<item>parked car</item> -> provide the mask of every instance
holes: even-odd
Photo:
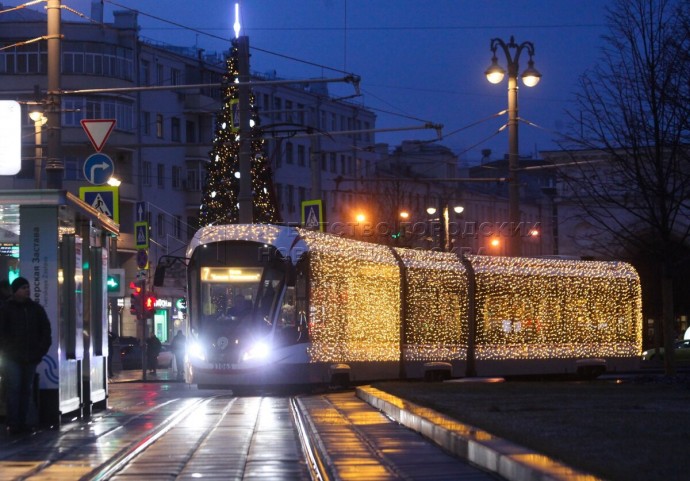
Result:
[[[675,342],[674,349],[674,355],[676,360],[682,362],[686,362],[690,361],[690,339]],[[646,361],[663,360],[664,354],[664,348],[660,348],[658,354],[656,349],[645,350],[642,354],[642,360]]]
[[[137,344],[129,344],[121,345],[119,349],[122,366],[122,370],[142,369],[142,349],[137,339]],[[170,368],[173,364],[174,356],[168,344],[163,344],[160,352],[157,358],[157,368],[166,369]]]

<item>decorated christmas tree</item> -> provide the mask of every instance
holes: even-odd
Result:
[[[213,148],[210,154],[210,161],[206,166],[207,175],[203,190],[199,216],[199,226],[239,223],[239,209],[238,198],[240,187],[240,169],[239,154],[240,150],[239,109],[239,89],[236,83],[239,77],[237,40],[233,40],[231,52],[226,61],[227,70],[222,79],[223,106],[216,115]],[[265,154],[260,120],[255,107],[255,95],[250,93],[251,180],[252,188],[253,222],[258,223],[280,223],[280,216],[275,197],[269,160]]]

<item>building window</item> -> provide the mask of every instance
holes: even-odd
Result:
[[[305,124],[304,113],[305,109],[305,105],[297,103],[297,121],[298,123],[303,125]]]
[[[161,163],[157,164],[157,183],[158,187],[163,188],[165,187],[165,165]]]
[[[156,65],[157,77],[157,85],[161,86],[164,85],[165,78],[164,75],[164,67],[161,63]]]
[[[181,83],[181,72],[179,69],[171,68],[170,71],[170,85],[180,85]]]
[[[143,86],[147,86],[151,85],[151,75],[150,62],[142,59],[141,64],[141,70],[140,74],[141,78],[141,82]]]
[[[0,52],[0,73],[17,74],[46,74],[47,70],[47,52],[45,46],[39,43],[31,45],[24,45],[18,46],[13,49],[8,49]]]
[[[175,117],[171,118],[171,140],[175,142],[180,142],[181,140],[181,123],[179,118]]]
[[[286,121],[289,122],[295,122],[295,118],[293,115],[293,105],[292,101],[288,100],[285,101]]]
[[[161,114],[157,114],[156,117],[156,134],[157,138],[162,139],[164,136],[164,128],[163,121],[164,123],[163,115]]]
[[[165,229],[164,214],[160,213],[158,214],[157,215],[157,223],[156,221],[157,227],[157,234],[160,238],[161,237],[165,235]]]
[[[331,153],[329,154],[330,160],[330,172],[332,173],[336,173],[337,169],[336,166],[336,162],[337,158],[336,153]]]
[[[276,194],[278,206],[278,208],[281,212],[284,208],[283,195],[283,185],[279,183],[276,183],[275,186],[276,190]]]
[[[134,112],[133,103],[106,97],[96,97],[87,99],[83,97],[72,97],[63,99],[62,110],[62,125],[79,127],[81,119],[92,119],[113,118],[117,120],[115,128],[124,131],[130,131],[134,129]]]
[[[306,188],[304,187],[298,187],[298,204],[301,210],[302,201],[303,202],[308,199],[307,198]]]
[[[62,51],[62,74],[94,75],[129,80],[133,80],[133,51],[128,48],[119,47],[108,44],[96,44],[91,42],[87,43],[78,41],[72,42],[67,40],[61,43]],[[21,62],[21,57],[17,57],[17,66],[22,68],[26,65],[30,68],[38,67],[37,60],[41,61],[40,67],[44,68],[43,62],[45,54],[41,54],[40,58],[27,58],[28,62]],[[16,53],[24,53],[19,49]],[[25,72],[29,74],[38,72]]]
[[[150,135],[151,131],[151,113],[146,111],[142,111],[142,130],[143,134],[148,135]]]
[[[191,240],[198,229],[198,224],[199,222],[197,217],[189,216],[187,218],[187,241]]]
[[[298,165],[301,166],[305,166],[305,160],[306,154],[304,145],[298,145],[297,148],[297,155]]]
[[[294,186],[288,184],[287,189],[287,209],[289,213],[291,213],[295,212],[294,195]]]
[[[172,186],[175,190],[180,188],[181,180],[181,167],[177,166],[173,166],[172,169]]]
[[[287,142],[285,147],[286,153],[286,163],[288,164],[292,164],[294,163],[293,152],[293,146],[292,142]]]
[[[282,100],[278,97],[274,97],[274,104],[273,108],[274,112],[274,119],[278,120],[282,120]]]
[[[197,171],[192,169],[188,169],[186,179],[186,190],[191,191],[199,191],[198,178]]]
[[[83,172],[83,160],[75,157],[69,156],[64,157],[64,180],[85,180]]]
[[[181,229],[182,225],[181,216],[179,215],[175,215],[174,226],[174,233],[173,233],[175,238],[180,239],[181,237]]]
[[[196,131],[196,125],[194,121],[188,121],[190,120],[186,121],[186,142],[189,143],[195,143],[197,142]]]
[[[151,162],[147,161],[143,161],[142,164],[142,184],[146,186],[150,186],[151,184]]]

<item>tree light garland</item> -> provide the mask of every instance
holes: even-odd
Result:
[[[226,61],[228,71],[224,74],[222,84],[223,104],[221,109],[216,115],[216,128],[212,150],[209,155],[213,161],[206,164],[207,175],[199,211],[199,222],[201,226],[216,224],[228,224],[237,223],[239,218],[238,196],[239,192],[239,165],[240,137],[237,127],[236,113],[238,105],[239,88],[237,84],[239,73],[238,47],[234,39],[231,52]],[[251,156],[250,161],[253,213],[253,220],[258,223],[273,223],[280,222],[280,216],[273,190],[272,174],[269,162],[264,153],[263,133],[259,125],[259,119],[255,106],[255,95],[251,92],[249,97],[251,114],[249,135]]]

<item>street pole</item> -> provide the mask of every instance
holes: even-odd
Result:
[[[48,64],[47,78],[48,86],[46,111],[47,123],[47,148],[46,179],[47,189],[62,189],[62,183],[64,168],[64,164],[61,157],[61,117],[60,78],[61,62],[60,58],[61,0],[47,0],[47,42]]]
[[[28,114],[34,123],[35,135],[35,155],[34,168],[35,188],[40,190],[41,186],[42,160],[43,155],[42,142],[42,126],[46,123],[47,119],[41,111],[33,111]]]
[[[239,208],[239,224],[253,224],[253,201],[251,167],[251,145],[249,91],[250,74],[249,69],[249,41],[247,36],[240,36],[236,39],[238,51],[238,75],[240,83],[238,89],[239,113],[239,134],[240,138],[239,151],[239,167],[240,177],[238,198]]]
[[[322,198],[321,185],[322,181],[321,176],[321,158],[322,154],[321,149],[321,136],[312,136],[310,144],[310,156],[311,178],[311,198],[317,200]],[[320,100],[311,115],[310,124],[313,130],[319,132],[321,127],[319,124]]]
[[[508,193],[510,238],[508,251],[511,256],[520,256],[522,253],[520,231],[521,219],[519,201],[520,190],[519,175],[518,117],[518,87],[517,82],[520,56],[523,50],[527,50],[529,56],[528,67],[522,74],[523,83],[529,87],[535,86],[540,81],[541,75],[534,67],[533,57],[535,48],[531,42],[525,41],[518,45],[512,35],[508,43],[498,38],[491,39],[490,48],[493,54],[492,63],[485,73],[490,82],[496,84],[502,81],[506,72],[498,64],[496,52],[499,47],[504,52],[508,69],[508,115],[509,149],[508,157],[509,187]]]
[[[510,231],[509,251],[511,256],[517,257],[522,254],[520,232],[520,225],[521,219],[519,201],[520,194],[519,171],[518,116],[518,104],[517,96],[518,92],[517,77],[517,65],[513,68],[509,68],[508,87],[508,127],[509,145],[508,164],[509,186],[509,217]]]

